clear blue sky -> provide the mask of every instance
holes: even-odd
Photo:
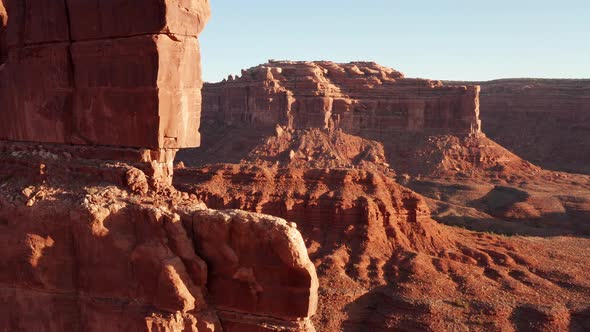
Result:
[[[514,77],[590,78],[590,1],[555,0],[551,1],[505,0],[309,0],[211,0],[212,17],[201,38],[203,73],[205,81],[214,82],[249,67],[264,63],[269,59],[308,60],[330,60],[338,62],[361,60],[374,61],[401,71],[408,76],[438,79],[481,80]]]

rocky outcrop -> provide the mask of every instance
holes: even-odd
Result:
[[[590,160],[586,157],[590,155],[590,80],[556,79],[505,79],[485,82],[452,82],[448,84],[476,84],[481,85],[480,109],[486,135],[522,157],[543,167],[558,170],[590,174]]]
[[[217,121],[227,125],[265,127],[273,127],[278,124],[292,129],[321,128],[339,128],[350,134],[372,137],[377,137],[394,132],[420,132],[434,134],[454,134],[467,135],[480,133],[479,108],[479,88],[475,86],[445,86],[439,81],[405,78],[402,73],[370,62],[356,62],[341,64],[326,61],[310,62],[271,61],[265,64],[242,71],[240,78],[231,76],[222,82],[213,84],[205,84],[203,92],[203,121]]]
[[[449,245],[450,239],[440,234],[436,224],[431,220],[428,208],[420,196],[378,172],[365,170],[339,169],[323,169],[275,168],[243,164],[239,165],[214,165],[200,169],[178,169],[175,178],[177,187],[194,194],[210,206],[216,208],[237,208],[280,216],[296,223],[303,232],[308,243],[315,243],[313,251],[320,250],[327,252],[345,243],[353,249],[376,254],[391,251],[391,242],[395,242],[398,248],[434,250],[433,246],[442,247]],[[419,233],[428,238],[420,238]]]
[[[562,330],[583,331],[588,304],[590,284],[584,270],[588,263],[588,240],[580,237],[509,237],[486,233],[478,233],[443,225],[432,220],[425,198],[398,184],[391,178],[378,171],[339,168],[313,169],[301,167],[263,166],[245,162],[241,164],[210,165],[197,169],[177,169],[174,174],[177,185],[216,208],[237,208],[274,214],[295,222],[301,230],[312,260],[317,267],[320,284],[319,294],[320,306],[314,320],[315,326],[323,331],[398,331],[445,331],[468,330],[481,331]],[[462,183],[452,182],[453,187],[444,196],[463,189]],[[487,223],[483,218],[473,222]]]
[[[209,274],[208,288],[210,301],[217,311],[223,323],[224,331],[235,331],[254,330],[271,331],[283,329],[287,331],[310,331],[314,330],[309,318],[316,313],[318,284],[315,268],[309,259],[303,239],[295,224],[276,217],[254,214],[238,210],[222,211],[204,210],[191,214],[183,214],[189,216],[187,229],[191,230],[196,250],[208,264]]]
[[[0,1],[0,66],[3,65],[6,60],[8,48],[7,44],[6,35],[6,28],[8,21],[6,10],[2,1]]]
[[[296,106],[285,113],[275,111],[282,98],[263,99],[261,91],[281,88],[285,82],[275,78],[271,62],[264,89],[256,88],[261,67],[246,71],[241,78],[207,86],[205,99],[209,104],[209,91],[213,91],[213,112],[206,111],[204,127],[212,134],[211,145],[182,154],[181,159],[200,168],[179,166],[175,171],[174,184],[215,208],[237,208],[280,216],[298,224],[320,278],[319,311],[314,317],[315,326],[325,331],[416,331],[495,330],[499,331],[544,330],[584,330],[583,318],[587,310],[589,282],[583,267],[589,262],[579,254],[587,251],[588,210],[590,177],[547,171],[521,158],[483,135],[437,131],[428,129],[417,131],[393,129],[386,133],[370,130],[351,132],[338,126],[330,112],[328,117],[303,117]],[[300,87],[298,100],[319,100],[317,83],[305,70],[289,78],[290,89]],[[383,90],[378,87],[363,92],[365,101]],[[441,222],[485,232],[478,233],[445,225]],[[489,232],[497,232],[521,236],[496,235]]]
[[[89,151],[95,160],[72,154],[77,150],[60,145],[53,147],[12,143],[0,149],[0,229],[0,309],[4,314],[0,319],[0,330],[18,331],[314,331],[310,318],[316,311],[318,282],[314,267],[308,257],[304,242],[295,225],[279,218],[236,210],[224,211],[210,210],[194,196],[163,185],[153,186],[140,168],[145,162],[123,162],[124,157],[133,161],[135,149],[99,149],[102,159],[96,151]]]
[[[197,37],[209,17],[209,0],[178,1],[174,0],[0,0],[0,195],[0,331],[196,331],[314,332],[310,318],[317,309],[318,278],[296,225],[276,217],[236,210],[210,211],[195,195],[179,192],[171,186],[174,156],[179,148],[198,146],[201,93],[199,46]]]
[[[105,0],[1,0],[7,14],[0,10],[2,24],[0,30],[0,58],[7,57],[0,71],[0,139],[9,140],[153,148],[177,148],[198,146],[200,141],[199,133],[201,94],[201,78],[198,36],[209,17],[209,5],[207,0],[183,1],[136,0],[132,1]]]

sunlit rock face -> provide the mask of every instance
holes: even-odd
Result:
[[[0,71],[0,139],[9,140],[153,148],[177,148],[198,146],[200,142],[199,127],[201,97],[200,90],[202,85],[198,36],[209,17],[209,1],[110,0],[106,1],[69,0],[65,1],[35,0],[1,0],[0,58],[5,63]]]
[[[221,121],[230,125],[250,125],[262,127],[273,127],[277,124],[295,129],[303,129],[311,127],[328,128],[339,128],[351,134],[365,134],[372,137],[395,132],[421,132],[431,134],[480,134],[479,105],[479,86],[445,86],[439,81],[405,78],[402,73],[371,62],[356,62],[341,64],[325,61],[311,62],[271,61],[265,64],[242,71],[242,75],[238,78],[231,76],[222,82],[204,85],[203,119],[210,121]]]
[[[172,157],[146,149],[11,142],[0,142],[0,304],[0,331],[199,331],[314,331],[310,318],[315,313],[318,301],[318,281],[315,268],[308,256],[304,241],[295,224],[277,217],[237,210],[221,211],[210,210],[196,197],[159,181]]]
[[[314,332],[310,317],[317,311],[318,278],[296,225],[276,217],[236,210],[211,211],[194,195],[180,192],[171,186],[174,156],[179,148],[200,145],[201,75],[198,37],[209,16],[209,0],[0,0],[0,313],[0,331],[202,331],[277,331]]]
[[[590,114],[590,80],[586,79],[503,79],[485,82],[450,82],[450,84],[481,84],[481,114],[486,134],[491,138],[522,157],[545,168],[576,173],[590,174]]]
[[[6,59],[7,53],[6,28],[7,22],[7,15],[5,7],[4,9],[4,5],[1,0],[0,3],[0,65],[2,65]]]

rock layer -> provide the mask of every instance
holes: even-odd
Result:
[[[199,46],[197,37],[209,17],[209,1],[126,1],[112,0],[104,1],[2,0],[6,13],[0,15],[7,26],[0,29],[0,57],[6,56],[5,64],[0,70],[0,139],[9,140],[154,148],[177,148],[198,146],[200,141],[199,133],[201,94],[201,79]]]
[[[478,233],[443,225],[431,219],[426,199],[397,183],[378,171],[351,169],[308,169],[297,167],[268,167],[245,162],[241,164],[210,165],[197,169],[177,169],[175,180],[178,186],[196,195],[209,205],[219,208],[238,208],[274,214],[296,222],[301,230],[311,257],[318,270],[320,307],[314,321],[316,326],[323,331],[463,331],[556,331],[560,330],[585,331],[590,283],[584,272],[588,262],[588,239],[576,237],[509,237],[486,233]],[[482,217],[477,222],[486,223]]]
[[[73,154],[75,150],[66,147],[47,149],[23,144],[17,149],[14,143],[0,150],[0,227],[2,231],[0,237],[0,309],[4,314],[0,319],[0,330],[13,331],[252,331],[314,331],[309,318],[316,312],[318,283],[315,268],[309,259],[303,240],[295,225],[275,217],[241,211],[210,211],[195,197],[166,186],[153,187],[144,173],[132,164],[120,161],[124,155],[134,155],[135,149],[101,150],[104,160],[82,158]],[[120,160],[108,160],[114,156]]]
[[[485,82],[452,82],[448,84],[481,84],[480,108],[485,132],[491,138],[522,157],[543,167],[557,170],[590,174],[590,159],[586,156],[590,156],[590,80],[556,79],[505,79]]]
[[[6,10],[2,1],[0,1],[0,67],[5,62],[7,55],[8,47],[6,37],[6,28],[8,19],[7,15]]]
[[[175,184],[216,208],[237,208],[281,216],[298,224],[318,272],[320,308],[313,321],[318,328],[328,331],[468,331],[547,331],[560,330],[583,331],[586,327],[590,284],[585,274],[587,243],[590,177],[548,171],[528,162],[481,134],[480,130],[458,131],[449,128],[444,117],[437,119],[439,128],[403,126],[397,126],[377,117],[388,129],[350,127],[338,115],[337,99],[346,93],[354,103],[365,104],[396,92],[395,86],[406,80],[392,71],[388,77],[397,82],[367,84],[370,75],[356,62],[359,73],[350,65],[334,65],[349,68],[347,85],[337,85],[324,63],[272,62],[244,71],[241,78],[230,77],[226,82],[206,86],[204,124],[211,136],[211,145],[185,153],[179,158],[195,168],[179,166],[175,171]],[[348,114],[363,120],[388,108],[378,104]],[[480,233],[443,225],[441,222],[486,232]],[[397,90],[410,99],[417,96],[409,90]],[[519,236],[496,235],[489,232],[497,232]],[[350,91],[359,92],[359,96],[352,98]]]
[[[438,81],[405,78],[402,73],[370,62],[356,62],[341,64],[326,61],[308,62],[272,61],[243,71],[240,77],[232,76],[220,83],[204,85],[204,98],[203,119],[211,121],[218,121],[230,125],[245,125],[261,127],[273,127],[278,124],[292,129],[319,128],[339,128],[348,133],[374,136],[396,132],[419,132],[469,135],[480,133],[479,108],[479,88],[475,86],[444,86]]]
[[[318,280],[296,225],[276,217],[240,211],[213,211],[192,195],[178,192],[171,186],[173,157],[179,148],[199,146],[201,72],[197,37],[209,17],[209,0],[0,0],[0,294],[0,331],[254,331],[314,332],[310,317],[316,312]]]

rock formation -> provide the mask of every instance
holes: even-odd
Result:
[[[200,121],[201,88],[199,43],[197,38],[209,16],[208,1],[150,1],[24,0],[1,0],[7,12],[0,15],[8,24],[0,29],[1,55],[8,56],[0,72],[0,139],[54,143],[64,143],[152,148],[177,148],[199,146],[198,128]]]
[[[146,175],[130,164],[105,160],[79,159],[57,151],[28,147],[17,150],[12,143],[0,155],[0,175],[3,179],[0,194],[0,254],[0,309],[4,314],[0,320],[0,329],[8,331],[256,331],[313,331],[309,318],[316,310],[318,284],[315,269],[308,257],[303,239],[293,224],[279,218],[240,211],[211,211],[195,197],[168,187],[155,192],[146,181]]]
[[[201,82],[198,36],[209,17],[209,0],[132,0],[0,0],[0,313],[0,331],[266,331],[314,332],[310,319],[317,309],[318,278],[296,225],[276,217],[237,210],[217,211],[208,209],[200,200],[171,186],[173,159],[178,148],[199,146]]]
[[[455,331],[460,330],[491,331],[583,331],[587,327],[590,281],[585,275],[584,268],[588,263],[588,240],[574,237],[548,238],[511,237],[473,232],[443,225],[431,219],[427,199],[398,184],[391,178],[378,171],[339,168],[316,169],[301,167],[266,167],[244,161],[238,165],[211,165],[196,169],[177,169],[175,180],[177,186],[217,208],[238,208],[277,215],[297,223],[302,232],[311,258],[318,270],[320,285],[319,293],[320,307],[313,323],[323,331],[388,331],[397,330],[420,331]],[[485,218],[477,221],[485,224]]]
[[[590,80],[526,79],[506,79],[486,82],[449,82],[449,84],[477,84],[482,86],[480,101],[481,116],[486,134],[495,141],[526,159],[546,168],[557,170],[590,174],[590,160],[586,157],[590,155]]]
[[[0,66],[2,66],[6,60],[8,48],[6,38],[6,28],[8,21],[6,10],[2,1],[0,1]]]
[[[477,116],[477,89],[454,87],[445,88],[433,81],[403,79],[402,75],[374,64],[360,63],[341,65],[324,62],[274,62],[244,71],[242,77],[204,86],[203,128],[207,145],[181,153],[174,180],[176,187],[193,194],[213,208],[237,208],[276,215],[298,224],[319,277],[319,307],[313,325],[325,331],[562,331],[582,331],[587,330],[590,281],[586,275],[590,209],[590,176],[547,171],[517,156],[481,133]],[[423,126],[416,126],[393,104],[419,111],[401,99],[426,100],[426,111]],[[437,92],[463,90],[470,106],[460,107],[459,97],[441,97]],[[454,99],[456,107],[444,108],[446,98]],[[470,116],[451,117],[452,109]],[[334,76],[335,67],[345,74]],[[405,119],[396,125],[388,120]],[[440,116],[427,121],[427,114]],[[477,126],[456,125],[476,122]],[[340,104],[349,105],[341,113]]]
[[[377,137],[394,132],[424,132],[432,134],[456,134],[465,135],[480,133],[479,108],[479,88],[475,86],[443,86],[440,81],[405,78],[402,73],[370,62],[356,62],[341,64],[326,61],[309,62],[271,61],[265,64],[243,71],[240,77],[231,76],[222,82],[213,84],[205,84],[203,92],[204,103],[203,114],[204,121],[218,121],[230,125],[264,127],[285,126],[292,129],[319,128],[339,128],[350,134],[373,137]]]
[[[198,169],[178,167],[173,181],[182,191],[170,186],[176,150],[199,145],[200,87],[198,36],[209,15],[208,0],[0,0],[0,275],[0,331],[292,331],[366,331],[416,330],[583,331],[590,329],[589,240],[581,236],[590,212],[590,177],[545,171],[513,154],[482,135],[479,117],[479,86],[445,86],[439,81],[406,78],[400,73],[373,63],[271,62],[205,88],[205,125],[218,143],[206,148],[219,152],[214,158],[234,158],[240,163],[209,165]],[[513,230],[514,237],[486,234],[444,225],[438,221],[483,230]],[[527,236],[566,235],[552,238]]]

